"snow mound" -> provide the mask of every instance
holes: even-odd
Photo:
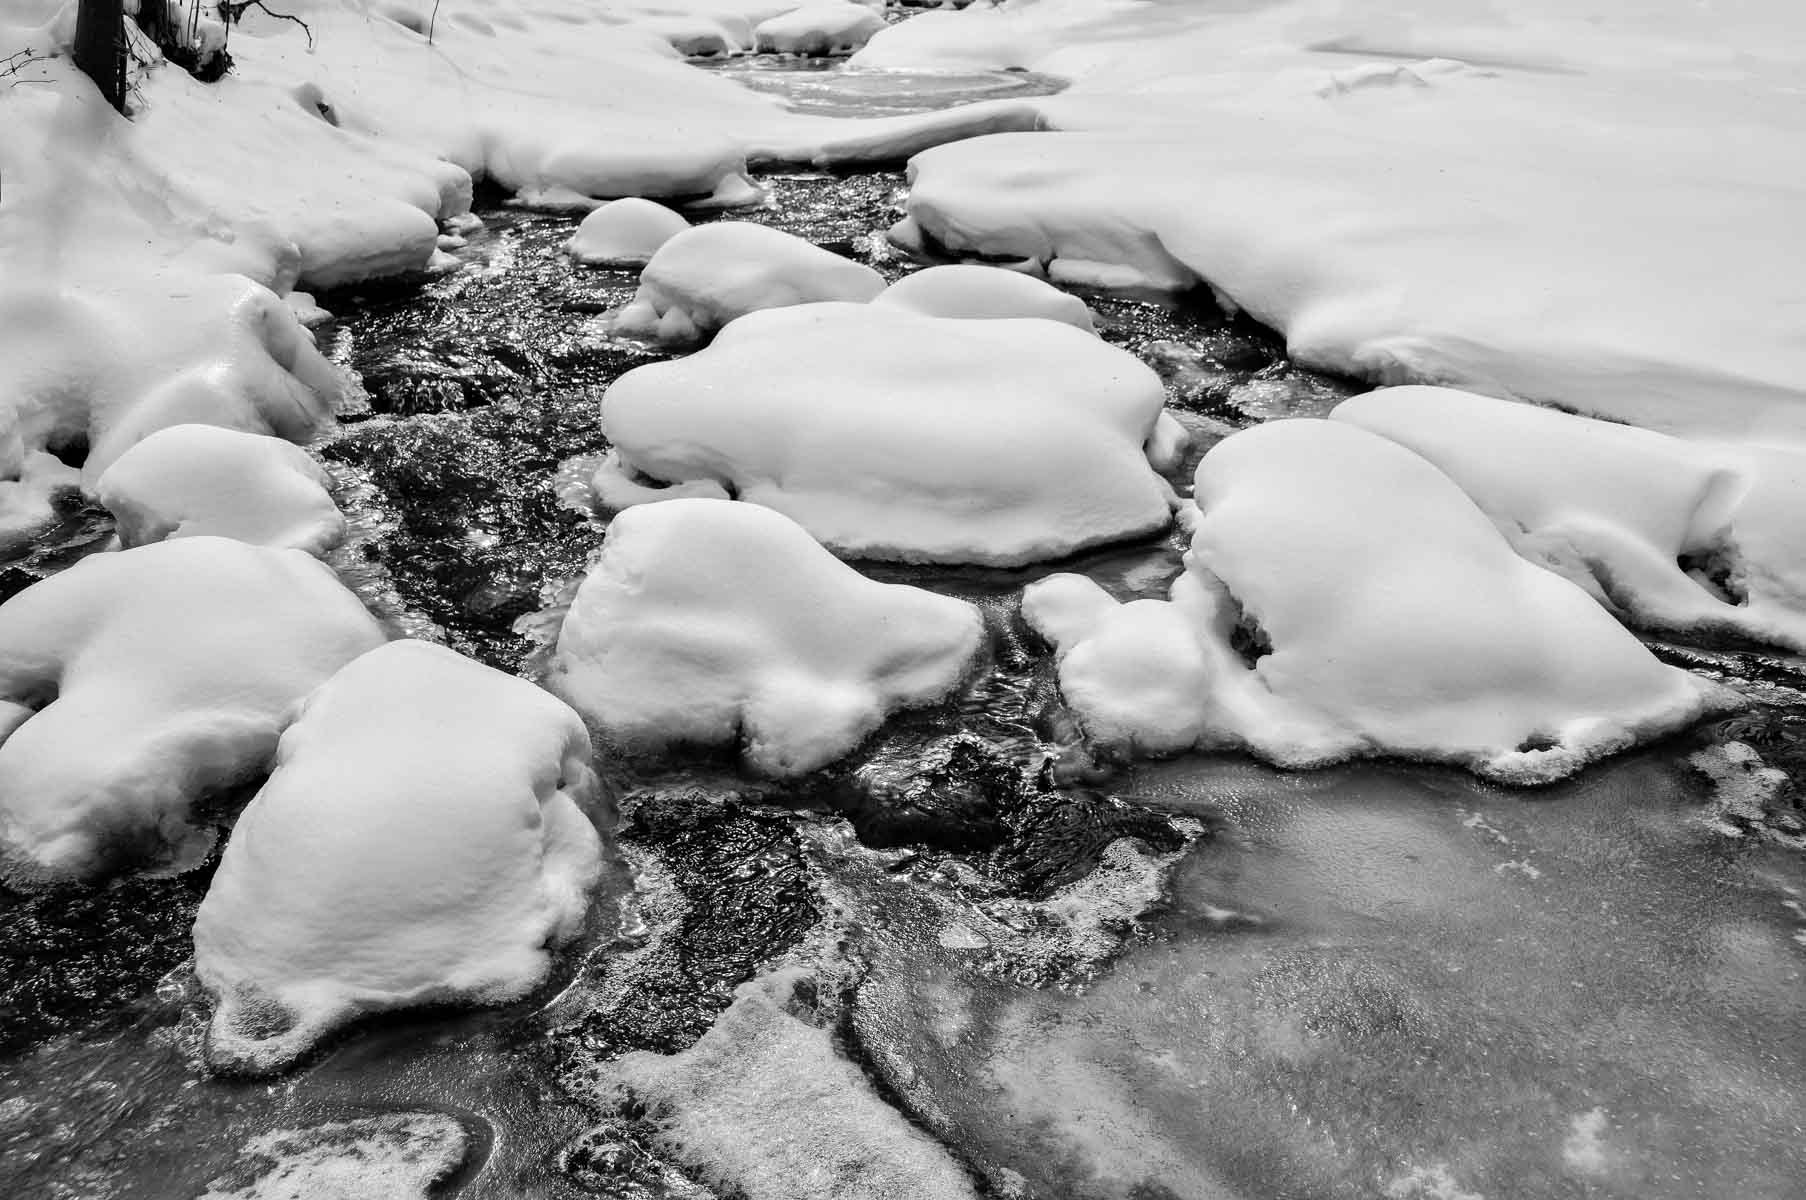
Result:
[[[1806,453],[1782,448],[1703,444],[1649,431],[1446,388],[1399,386],[1344,400],[1331,416],[1405,445],[1443,470],[1492,518],[1520,553],[1572,579],[1646,627],[1668,631],[1729,633],[1806,651],[1806,533],[1799,516],[1806,508]]]
[[[873,302],[903,307],[925,315],[977,319],[1029,317],[1060,321],[1088,332],[1096,332],[1090,311],[1082,300],[1033,277],[1001,268],[964,264],[952,264],[927,268],[891,284]]]
[[[875,34],[886,27],[881,13],[850,0],[810,0],[794,10],[762,22],[754,30],[756,52],[783,53],[814,57],[853,54]]]
[[[241,1149],[233,1170],[211,1181],[201,1200],[416,1200],[425,1200],[464,1163],[470,1138],[457,1121],[440,1113],[391,1113],[295,1129],[279,1129],[250,1139]]]
[[[314,692],[282,739],[274,773],[240,817],[195,922],[196,974],[216,1003],[207,1043],[209,1062],[231,1070],[264,1073],[284,1068],[330,1032],[361,1014],[445,1002],[497,1003],[521,997],[545,979],[551,964],[547,949],[579,933],[599,866],[599,837],[581,808],[596,792],[588,735],[576,713],[538,688],[428,643],[398,640],[363,655]]]
[[[275,548],[293,548],[319,555],[344,538],[345,522],[329,492],[330,476],[317,462],[299,448],[280,439],[211,426],[186,424],[160,429],[122,454],[96,483],[96,497],[115,516],[122,545],[128,548],[174,538],[212,535]]]
[[[815,989],[808,971],[788,967],[738,987],[735,1001],[693,1047],[670,1057],[640,1051],[623,1056],[611,1068],[619,1098],[645,1108],[661,1147],[719,1191],[758,1200],[961,1200],[977,1194],[953,1156],[880,1098],[863,1071],[837,1051],[831,1031],[815,1024],[805,997]]]
[[[1719,700],[1711,685],[1659,662],[1577,586],[1517,556],[1477,507],[1436,467],[1394,443],[1345,423],[1301,418],[1246,429],[1212,448],[1198,468],[1195,493],[1202,514],[1169,601],[1142,600],[1119,606],[1082,576],[1054,576],[1027,589],[1024,616],[1056,646],[1062,691],[1094,740],[1131,751],[1168,754],[1196,746],[1244,748],[1285,767],[1308,767],[1360,755],[1384,754],[1457,763],[1492,778],[1527,784],[1559,779],[1598,757],[1691,722]]]
[[[25,590],[0,607],[0,842],[8,876],[28,882],[89,876],[163,856],[182,856],[208,836],[188,823],[191,806],[202,797],[264,771],[296,703],[340,667],[384,640],[374,620],[326,567],[299,551],[266,549],[220,538],[195,536],[92,557]]]
[[[602,399],[602,425],[614,448],[593,480],[599,501],[613,509],[663,496],[644,479],[726,494],[784,512],[838,554],[906,561],[1019,565],[1162,529],[1169,522],[1173,493],[1154,468],[1167,469],[1183,445],[1184,432],[1164,409],[1160,378],[1132,355],[1058,322],[1029,319],[975,321],[924,316],[894,305],[816,304],[753,314],[729,325],[709,348],[684,360],[644,365],[617,379]]]
[[[972,605],[912,587],[875,583],[838,561],[792,520],[767,508],[710,499],[680,499],[629,510],[614,520],[601,553],[576,595],[559,636],[549,685],[620,745],[654,750],[673,743],[740,744],[749,766],[773,776],[816,770],[851,750],[896,709],[936,702],[952,692],[970,667],[982,639],[982,621]]]
[[[615,266],[644,264],[670,239],[691,227],[681,215],[658,203],[640,198],[623,198],[601,205],[584,218],[573,237],[565,243],[564,249],[575,260],[586,265]]]
[[[660,246],[643,271],[635,298],[616,316],[614,330],[628,336],[654,338],[666,345],[685,346],[708,339],[729,322],[755,311],[822,301],[869,302],[885,288],[883,278],[875,271],[780,230],[745,222],[718,222],[684,230]]]

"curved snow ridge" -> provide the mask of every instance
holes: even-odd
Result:
[[[1575,581],[1641,627],[1677,634],[1728,634],[1806,652],[1806,450],[1690,441],[1654,432],[1447,388],[1417,386],[1382,389],[1344,401],[1330,417],[1379,434],[1422,455],[1456,482],[1524,556]]]
[[[334,1030],[367,1013],[442,1003],[496,1004],[520,998],[546,980],[553,949],[580,933],[600,864],[600,839],[583,808],[598,796],[588,732],[574,711],[537,687],[427,643],[403,639],[356,658],[313,693],[282,737],[273,774],[240,816],[195,922],[195,973],[216,1003],[206,1042],[207,1059],[215,1068],[260,1075],[285,1068]]]
[[[788,776],[815,770],[853,750],[895,710],[941,702],[969,675],[983,642],[983,621],[973,605],[913,587],[873,582],[838,561],[792,520],[766,508],[711,499],[676,499],[629,510],[614,519],[596,562],[576,593],[558,638],[547,687],[589,718],[610,743],[639,752],[659,752],[672,745],[738,745],[748,766],[767,775]]]
[[[1244,430],[1214,447],[1198,467],[1196,493],[1201,514],[1171,598],[1118,604],[1083,576],[1055,575],[1026,590],[1024,617],[1056,647],[1061,690],[1093,740],[1129,752],[1164,754],[1195,748],[1242,748],[1284,767],[1313,767],[1357,756],[1386,755],[1453,763],[1506,783],[1540,784],[1564,777],[1596,759],[1676,729],[1735,700],[1718,687],[1658,661],[1583,590],[1518,556],[1483,513],[1437,467],[1403,447],[1343,422],[1298,418]]]
[[[593,482],[600,503],[613,508],[658,498],[649,481],[727,495],[782,511],[841,556],[906,561],[1016,566],[1166,529],[1177,501],[1159,470],[1170,469],[1186,438],[1165,407],[1159,376],[1132,355],[1062,322],[1038,319],[971,320],[925,316],[894,305],[822,303],[758,311],[729,323],[708,348],[686,359],[642,366],[618,378],[601,399],[602,426],[614,448]]]

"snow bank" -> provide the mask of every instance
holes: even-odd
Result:
[[[793,521],[768,509],[721,500],[680,499],[629,510],[614,520],[601,553],[576,595],[560,634],[548,687],[569,701],[614,742],[645,750],[677,744],[739,744],[750,767],[775,776],[815,770],[850,751],[896,709],[936,702],[950,693],[970,668],[982,638],[982,622],[972,605],[912,587],[875,583],[839,562]]]
[[[662,496],[640,479],[680,484],[691,494],[706,489],[783,511],[838,554],[908,561],[1017,565],[1159,530],[1169,522],[1173,493],[1160,475],[1183,447],[1183,431],[1163,410],[1164,389],[1154,372],[1129,354],[1061,323],[1043,320],[972,321],[924,316],[894,305],[816,304],[752,314],[729,325],[708,349],[686,359],[642,366],[619,378],[602,397],[602,425],[614,449],[593,481],[600,502],[613,509]]]
[[[765,226],[741,222],[718,222],[684,230],[661,245],[642,272],[636,297],[615,317],[614,330],[629,336],[653,338],[669,346],[687,346],[706,339],[732,320],[758,310],[822,301],[868,302],[884,289],[884,281],[876,271],[816,246],[800,237]]]
[[[1730,633],[1806,651],[1806,454],[1795,450],[1695,443],[1648,431],[1445,388],[1400,386],[1345,400],[1331,415],[1411,448],[1447,473],[1496,523],[1520,553],[1574,580],[1620,609],[1636,624],[1668,631]]]
[[[1643,738],[1673,730],[1699,716],[1715,699],[1711,685],[1657,661],[1577,586],[1520,558],[1447,476],[1407,449],[1346,423],[1302,418],[1259,426],[1228,438],[1206,454],[1195,479],[1201,517],[1170,599],[1117,605],[1082,576],[1054,576],[1027,589],[1024,614],[1056,646],[1062,691],[1094,740],[1149,754],[1199,747],[1243,747],[1284,767],[1306,767],[1358,755],[1387,754],[1462,764],[1483,775],[1517,783],[1547,782]]]
[[[900,1200],[917,1197],[956,1200],[976,1196],[974,1186],[950,1154],[879,1097],[862,1070],[837,1052],[831,1032],[811,1022],[804,989],[812,982],[807,972],[790,967],[738,987],[735,1001],[696,1044],[675,1056],[629,1053],[612,1065],[612,1076],[621,1098],[643,1106],[663,1149],[719,1191],[758,1200]]]
[[[169,853],[180,855],[203,835],[187,823],[192,804],[210,793],[256,776],[267,767],[294,704],[346,662],[381,643],[384,635],[354,597],[322,564],[300,552],[269,550],[219,538],[193,537],[92,557],[23,591],[0,608],[0,838],[9,877],[27,881],[88,876]]]
[[[363,655],[314,692],[281,740],[275,772],[240,817],[195,921],[196,974],[216,1003],[206,1050],[215,1066],[260,1073],[283,1068],[336,1028],[364,1013],[445,1002],[496,1003],[521,997],[544,980],[551,966],[547,950],[579,932],[599,865],[598,835],[581,808],[596,792],[588,735],[575,713],[541,689],[426,643],[400,640]]]
[[[263,546],[298,549],[318,555],[344,538],[345,522],[329,492],[330,477],[318,463],[298,447],[275,438],[211,426],[183,424],[160,429],[126,451],[96,481],[96,497],[115,516],[122,545],[127,548],[179,537],[218,536]]]
[[[587,215],[564,248],[571,257],[585,265],[608,266],[641,265],[649,261],[659,248],[672,238],[691,227],[682,216],[660,204],[639,198],[623,198],[606,203]]]
[[[1082,300],[1031,276],[999,268],[965,264],[954,264],[927,268],[907,276],[886,288],[873,302],[900,306],[925,315],[977,319],[1029,317],[1060,321],[1090,333],[1095,331],[1090,311]]]
[[[760,53],[784,53],[809,56],[849,55],[861,48],[876,33],[886,27],[881,12],[849,0],[810,0],[791,11],[760,23],[754,30],[755,48]]]

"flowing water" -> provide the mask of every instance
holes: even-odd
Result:
[[[1704,784],[1681,761],[1705,733],[1614,761],[1556,788],[1514,793],[1444,770],[1369,763],[1295,775],[1220,756],[1113,769],[1067,753],[1057,780],[1038,767],[1069,735],[1047,659],[1015,610],[1020,586],[1051,569],[1085,570],[1120,596],[1161,594],[1179,564],[1170,535],[1024,571],[865,566],[863,570],[975,600],[986,612],[991,648],[980,676],[952,702],[896,720],[842,767],[784,788],[739,777],[724,760],[616,764],[617,857],[582,948],[539,996],[501,1011],[407,1015],[361,1026],[283,1080],[251,1083],[210,1077],[197,1056],[204,1009],[187,965],[189,925],[212,866],[87,893],[0,897],[0,1196],[190,1198],[233,1171],[245,1142],[272,1131],[398,1113],[442,1113],[464,1132],[438,1190],[473,1197],[796,1195],[758,1152],[823,1120],[874,1163],[931,1134],[983,1192],[1017,1197],[1799,1197],[1805,1173],[1806,857],[1714,816]],[[320,446],[356,532],[333,564],[394,627],[528,675],[560,601],[602,538],[602,521],[559,503],[560,464],[603,450],[595,399],[607,382],[657,354],[610,340],[597,317],[633,294],[633,274],[573,267],[558,250],[576,218],[487,204],[450,277],[329,297],[322,347],[363,382],[339,433]],[[1094,295],[1103,335],[1153,363],[1202,448],[1252,421],[1326,411],[1350,385],[1292,367],[1275,337],[1190,297],[1168,306]],[[912,267],[883,241],[904,191],[898,174],[768,176],[769,205],[734,218],[766,221],[897,276]],[[744,61],[720,67],[821,111],[891,111],[1046,86],[1013,76],[890,82]],[[795,1111],[814,1041],[778,1038],[793,1019],[856,1062],[881,1104]],[[13,591],[105,541],[105,515],[81,509],[0,577]],[[1799,664],[1745,652],[1664,651],[1791,697]],[[838,984],[772,1009],[736,989],[787,961]],[[769,1067],[768,1105],[714,1115],[687,1110],[746,1082]],[[748,1032],[744,1060],[703,1054],[716,1024]],[[701,1079],[696,1099],[646,1065],[649,1052]],[[826,1194],[864,1195],[855,1176]]]

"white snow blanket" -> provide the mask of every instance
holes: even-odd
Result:
[[[404,640],[374,650],[347,666],[310,696],[281,741],[275,770],[236,825],[195,923],[196,974],[216,1003],[206,1047],[215,1066],[258,1074],[283,1068],[333,1030],[362,1014],[434,1003],[497,1003],[521,997],[544,980],[552,966],[548,950],[579,933],[600,862],[599,836],[582,809],[596,791],[588,734],[578,716],[556,698],[527,683],[428,643]]]
[[[785,53],[806,56],[825,56],[848,55],[863,47],[872,36],[886,26],[880,11],[848,0],[810,0],[791,11],[760,23],[754,30],[755,48],[760,53]]]
[[[982,621],[973,605],[920,589],[872,582],[838,561],[794,521],[767,508],[712,499],[680,499],[632,509],[617,516],[564,621],[547,686],[570,702],[616,744],[648,752],[675,744],[737,745],[749,767],[774,777],[813,771],[851,751],[895,710],[943,700],[969,671],[982,640]]]
[[[1390,441],[1343,422],[1298,418],[1255,427],[1218,443],[1198,467],[1195,494],[1202,513],[1170,599],[1117,604],[1084,577],[1059,574],[1027,589],[1024,614],[1057,648],[1061,689],[1094,740],[1145,754],[1199,747],[1245,748],[1284,767],[1308,767],[1360,755],[1382,754],[1456,763],[1509,783],[1540,783],[1567,775],[1596,758],[1685,725],[1716,701],[1712,685],[1655,659],[1579,587],[1517,556],[1483,513],[1431,463]]]
[[[1582,584],[1641,626],[1679,633],[1724,632],[1806,651],[1806,451],[1691,442],[1653,432],[1445,388],[1418,386],[1383,389],[1342,402],[1331,417],[1370,430],[1416,451],[1447,473],[1496,523],[1520,553]]]
[[[728,323],[753,311],[823,301],[867,302],[884,290],[884,280],[876,271],[780,230],[752,223],[723,221],[686,229],[662,244],[642,272],[636,297],[613,318],[613,331],[627,336],[654,339],[667,346],[686,347],[707,339]]]
[[[276,438],[214,426],[185,424],[159,429],[127,450],[99,477],[95,489],[96,496],[115,518],[121,543],[126,548],[174,538],[212,535],[275,548],[294,548],[319,556],[343,539],[346,523],[328,490],[331,476],[302,449]]]
[[[632,197],[614,200],[600,206],[585,216],[574,235],[565,244],[565,250],[575,260],[586,265],[603,266],[643,265],[669,240],[690,227],[688,221],[678,213],[653,201]]]
[[[899,306],[925,315],[977,319],[1032,317],[1060,321],[1088,332],[1095,332],[1091,312],[1083,301],[1035,277],[1003,268],[966,264],[933,266],[909,275],[890,285],[873,302]]]
[[[339,667],[385,640],[375,621],[323,564],[299,551],[265,549],[221,538],[191,537],[89,558],[26,589],[0,607],[0,852],[9,878],[27,881],[84,877],[192,851],[204,836],[187,819],[196,800],[264,772],[296,704]]]
[[[616,509],[664,495],[643,480],[682,485],[677,494],[728,494],[784,512],[837,554],[906,561],[1018,565],[1160,530],[1168,524],[1174,500],[1161,475],[1183,449],[1185,432],[1163,409],[1164,391],[1157,375],[1133,356],[1061,322],[1033,319],[975,321],[924,316],[897,306],[829,303],[754,313],[729,324],[709,348],[686,359],[642,366],[617,379],[602,399],[602,426],[614,448],[593,481],[602,505]]]

